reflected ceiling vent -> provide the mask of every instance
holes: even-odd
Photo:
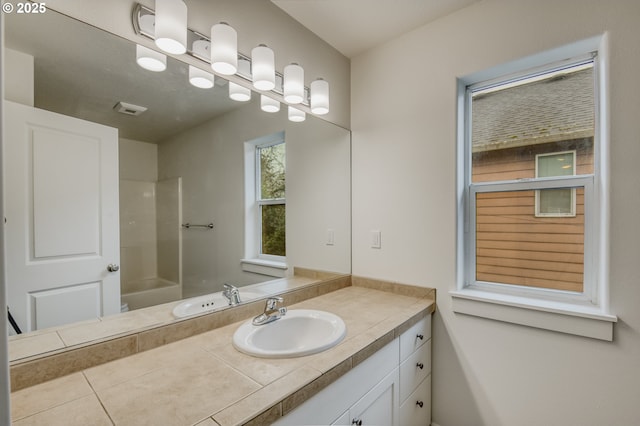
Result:
[[[118,102],[113,109],[118,112],[124,114],[128,115],[137,116],[141,114],[148,109],[145,107],[132,104],[123,102]]]

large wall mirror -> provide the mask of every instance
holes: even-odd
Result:
[[[214,88],[202,89],[190,85],[188,65],[170,56],[164,72],[151,72],[136,65],[136,44],[50,10],[40,15],[5,14],[5,84],[6,90],[5,125],[5,192],[7,287],[9,307],[20,329],[38,333],[42,329],[94,318],[99,315],[116,315],[122,309],[135,310],[179,299],[222,291],[224,282],[240,287],[292,274],[294,266],[343,273],[350,273],[350,131],[308,114],[304,123],[289,122],[285,104],[274,114],[260,110],[260,93],[253,92],[250,102],[230,101],[227,81],[216,76]],[[286,207],[286,271],[248,267],[240,261],[255,256],[251,205],[256,178],[248,172],[255,166],[254,149],[281,140],[285,141]],[[96,279],[83,278],[78,272],[89,265],[100,270]],[[115,151],[106,151],[101,141],[115,136]],[[97,219],[82,219],[81,212],[95,212]],[[136,116],[137,105],[147,110]],[[102,188],[106,181],[112,188]]]

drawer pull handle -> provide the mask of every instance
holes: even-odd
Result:
[[[421,334],[418,334],[416,337],[421,340],[425,339],[423,338],[425,337]]]
[[[424,364],[422,363],[417,363],[416,366],[420,369],[422,370],[424,368]]]
[[[417,401],[416,404],[417,405],[421,408],[423,407],[424,403],[421,401]]]
[[[362,426],[363,423],[361,419],[360,420],[356,419],[353,419],[351,424],[357,426]]]

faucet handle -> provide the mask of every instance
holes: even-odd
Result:
[[[272,296],[274,297],[269,297],[266,301],[266,310],[274,310],[277,303],[281,303],[283,302],[283,298],[279,296]]]

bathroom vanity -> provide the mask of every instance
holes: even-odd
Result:
[[[339,286],[332,280],[307,287],[307,294],[280,292],[288,309],[317,309],[338,315],[346,324],[347,334],[338,345],[321,353],[297,358],[269,359],[253,357],[239,352],[232,346],[232,336],[241,324],[264,309],[264,299],[224,311],[228,325],[212,326],[209,314],[190,319],[194,323],[209,323],[208,330],[147,350],[12,392],[12,415],[14,423],[45,421],[47,425],[154,424],[180,425],[337,424],[367,424],[426,425],[430,424],[431,316],[435,308],[434,290],[348,276]],[[166,328],[166,343],[175,340],[169,336],[176,328]],[[328,292],[322,291],[325,285],[334,286]]]

